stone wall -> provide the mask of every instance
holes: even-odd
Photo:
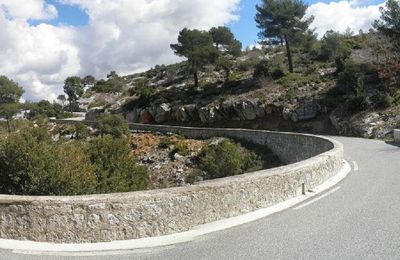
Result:
[[[94,242],[131,239],[171,234],[188,230],[198,225],[242,214],[273,205],[301,194],[303,187],[310,189],[321,184],[339,172],[342,166],[343,152],[342,145],[338,142],[316,136],[253,130],[227,129],[210,129],[130,124],[131,129],[150,131],[171,132],[197,138],[219,136],[244,139],[255,143],[267,145],[285,161],[292,164],[277,168],[220,179],[207,181],[192,186],[168,189],[116,194],[69,197],[52,197],[0,196],[0,238],[65,243]]]
[[[394,129],[394,139],[395,143],[400,144],[400,129]]]

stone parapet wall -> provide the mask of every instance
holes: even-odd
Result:
[[[395,129],[394,132],[394,139],[395,143],[400,144],[400,129]]]
[[[282,167],[220,179],[206,181],[196,185],[168,189],[115,194],[66,197],[36,197],[0,195],[0,238],[65,243],[95,242],[132,239],[170,234],[189,230],[195,226],[238,215],[273,205],[301,194],[303,187],[307,190],[322,184],[342,169],[343,149],[341,144],[330,139],[309,135],[281,133],[257,130],[188,128],[180,127],[130,124],[131,129],[149,131],[178,133],[193,138],[206,138],[214,136],[222,136],[241,139],[259,144],[266,145],[276,153],[286,162],[291,164]]]

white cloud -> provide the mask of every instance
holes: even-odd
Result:
[[[0,9],[11,18],[16,18],[42,20],[46,20],[51,19],[57,17],[57,9],[52,5],[46,3],[42,0],[0,0]]]
[[[344,1],[325,3],[319,2],[311,5],[307,11],[307,15],[314,15],[315,19],[312,25],[313,29],[314,27],[320,38],[324,35],[326,31],[333,30],[343,32],[348,28],[357,33],[361,29],[365,31],[369,30],[374,20],[378,19],[380,15],[379,7],[383,5],[366,5],[366,0],[355,0],[351,1]]]
[[[121,73],[129,73],[151,67],[157,64],[174,62],[178,59],[170,49],[169,45],[175,42],[179,31],[185,27],[205,29],[237,19],[235,12],[240,0],[96,0],[58,0],[65,4],[76,5],[83,9],[89,16],[89,24],[83,27],[57,26],[42,24],[35,26],[29,25],[28,20],[33,19],[38,20],[51,19],[57,16],[57,11],[53,6],[45,4],[44,0],[0,0],[0,72],[18,81],[26,90],[25,98],[37,100],[43,98],[52,99],[62,91],[63,80],[70,75],[81,75],[92,74],[98,77],[103,77],[111,70],[115,70]]]

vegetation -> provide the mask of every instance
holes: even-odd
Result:
[[[126,123],[125,119],[120,115],[103,114],[101,115],[100,115],[96,124],[95,127],[98,131],[101,136],[107,135],[111,135],[114,138],[120,138],[128,133],[128,126]]]
[[[386,6],[380,8],[381,14],[381,19],[374,22],[374,28],[378,30],[378,31],[392,39],[399,48],[400,41],[400,32],[399,28],[400,18],[400,5],[399,1],[395,0],[386,0]]]
[[[213,40],[211,36],[208,32],[204,31],[195,30],[191,30],[184,28],[180,33],[178,39],[178,44],[172,44],[171,47],[174,51],[176,55],[186,57],[188,60],[190,70],[193,74],[195,83],[195,87],[197,88],[199,84],[199,80],[198,73],[201,68],[205,65],[215,63],[218,57],[218,50],[213,44]]]
[[[289,68],[289,72],[294,73],[291,45],[291,38],[306,33],[310,24],[313,20],[313,16],[307,19],[304,18],[308,6],[301,0],[263,0],[260,5],[255,6],[257,10],[256,19],[258,27],[262,30],[259,34],[260,38],[266,40],[270,43],[281,44],[285,43]]]
[[[64,85],[64,92],[67,94],[69,103],[69,107],[71,112],[74,110],[74,106],[79,98],[84,94],[84,88],[83,86],[80,78],[75,76],[76,77],[69,77],[65,80]]]
[[[220,142],[203,148],[198,157],[200,166],[201,169],[205,171],[209,179],[219,178],[243,174],[244,172],[262,168],[263,162],[262,164],[261,158],[254,153],[246,149],[242,146],[232,141],[232,140],[225,139]]]
[[[16,113],[20,111],[21,107],[19,101],[21,97],[24,92],[22,88],[15,82],[11,80],[4,76],[0,76],[0,117],[6,118],[7,125],[7,129],[10,134],[11,130],[11,121]]]
[[[136,164],[136,160],[131,153],[128,140],[124,138],[114,139],[109,135],[102,138],[95,138],[88,142],[75,141],[71,142],[55,142],[46,128],[38,128],[26,128],[10,135],[7,139],[3,139],[0,143],[0,193],[7,194],[34,195],[74,195],[116,192],[125,192],[146,189],[148,182],[147,172],[145,168]]]
[[[50,102],[46,100],[42,100],[37,103],[28,103],[24,104],[24,108],[28,110],[29,110],[28,117],[30,119],[34,119],[56,117],[54,118],[61,119],[71,117],[72,117],[72,113],[67,112],[64,110],[62,105],[55,103],[50,103]]]

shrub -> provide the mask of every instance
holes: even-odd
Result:
[[[83,140],[89,137],[90,135],[90,131],[86,125],[82,123],[76,123],[75,126],[75,139],[79,140]]]
[[[48,101],[44,100],[41,101],[37,103],[29,103],[24,105],[25,109],[29,109],[28,118],[33,119],[37,119],[43,117],[55,117],[59,119],[68,118],[68,117],[72,117],[72,113],[71,113],[64,111],[62,106],[58,104],[53,104]]]
[[[172,138],[167,137],[163,137],[160,141],[158,145],[158,148],[163,149],[167,149],[173,145],[173,143],[171,139]]]
[[[100,135],[102,136],[106,135],[110,135],[115,138],[119,138],[122,136],[127,134],[129,129],[127,124],[124,118],[120,115],[103,114],[101,115],[100,115],[96,124],[95,127],[98,130]]]
[[[68,142],[54,142],[46,129],[38,127],[27,129],[11,134],[7,139],[3,139],[0,143],[0,193],[7,194],[30,195],[80,195],[98,193],[121,192],[134,191],[147,188],[149,183],[147,169],[136,164],[136,160],[130,150],[127,138],[113,139],[110,135],[103,138],[96,138],[87,143],[78,141]]]
[[[305,85],[315,82],[316,80],[313,76],[309,75],[310,76],[304,76],[300,74],[294,73],[290,73],[288,74],[277,81],[280,84],[284,86],[289,89],[291,88],[295,88],[296,89]]]
[[[383,109],[391,107],[394,102],[394,98],[393,98],[389,95],[385,93],[379,92],[375,97],[375,103],[377,108],[381,108]]]
[[[185,182],[189,184],[194,184],[194,183],[202,181],[204,179],[202,178],[203,172],[201,170],[197,169],[193,169],[187,176],[186,175]]]
[[[46,129],[40,128],[31,128],[12,135],[1,143],[0,148],[0,192],[8,194],[33,195],[77,195],[95,192],[96,188],[96,178],[94,173],[94,169],[90,163],[83,147],[73,144],[56,145],[52,142],[51,138]]]
[[[270,76],[269,69],[269,64],[267,60],[261,60],[256,66],[253,75],[253,77],[257,78],[266,77]]]
[[[183,155],[181,156],[185,156],[189,155],[190,151],[187,144],[183,142],[178,142],[180,143],[175,144],[173,149],[170,154],[172,158],[175,154]]]
[[[248,71],[254,68],[260,61],[260,59],[256,58],[251,58],[243,61],[240,61],[237,65],[239,71]]]
[[[259,163],[256,155],[242,147],[241,145],[237,144],[230,140],[223,140],[217,144],[208,146],[203,148],[198,156],[199,160],[200,168],[206,172],[208,178],[219,178],[241,174],[255,165]]]
[[[365,110],[369,107],[371,106],[371,104],[370,100],[366,97],[362,95],[351,95],[346,97],[345,104],[346,110],[352,113]]]
[[[360,85],[361,70],[359,65],[355,63],[352,59],[347,59],[344,63],[343,67],[343,71],[338,74],[338,83],[339,83],[352,89],[352,90],[356,90]]]
[[[323,37],[321,41],[321,48],[320,52],[319,59],[323,61],[334,60],[339,57],[347,58],[350,55],[351,51],[349,47],[346,43],[345,40],[346,36],[338,32],[330,31],[328,31]]]
[[[94,139],[90,141],[88,150],[90,161],[94,165],[98,183],[97,192],[103,193],[116,192],[126,192],[147,189],[149,182],[147,169],[143,166],[137,166],[136,159],[132,154],[129,146],[129,142],[127,138],[122,138],[114,139],[110,136],[105,136],[103,137]]]

